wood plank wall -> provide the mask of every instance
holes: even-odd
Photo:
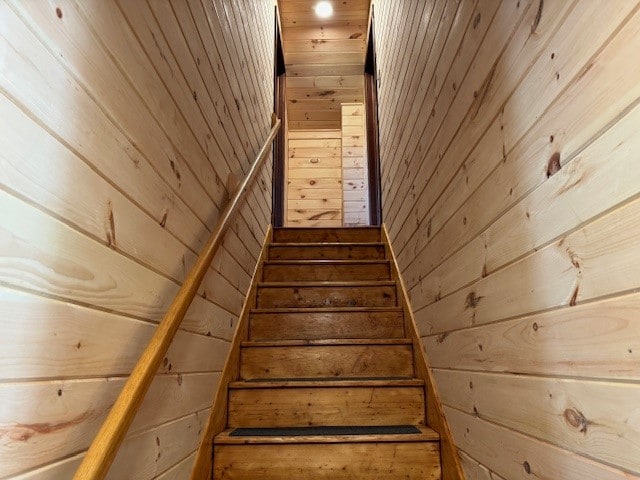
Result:
[[[366,157],[365,108],[363,103],[352,103],[350,104],[342,104],[342,120],[341,124],[342,138],[342,169],[344,225],[348,226],[369,225],[368,196],[368,171]]]
[[[127,376],[228,201],[226,182],[230,171],[243,178],[269,130],[273,98],[273,1],[267,0],[240,2],[229,0],[54,0],[30,1],[10,0],[0,3],[0,383],[0,478],[69,479]],[[228,233],[108,476],[115,479],[185,479],[191,468],[201,429],[206,419],[270,217],[271,174],[269,161]]]
[[[296,77],[287,71],[287,87],[286,91],[289,120],[289,129],[294,130],[327,129],[341,129],[341,103],[364,102],[364,85],[363,75],[331,76],[318,76]],[[285,41],[285,50],[288,45]],[[287,66],[288,70],[294,67]],[[285,29],[285,34],[289,33]],[[364,70],[361,65],[360,70]]]
[[[298,227],[342,227],[343,214],[342,205],[343,200],[342,189],[342,160],[341,147],[342,143],[341,130],[329,130],[316,129],[312,130],[292,130],[288,131],[287,208],[287,226]]]
[[[307,0],[279,0],[282,29],[284,57],[287,71],[287,107],[289,114],[289,127],[293,130],[326,129],[340,129],[340,103],[364,101],[364,86],[363,71],[365,56],[369,0],[344,0],[333,2],[334,12],[331,17],[324,19],[317,16],[314,11],[315,2]]]
[[[585,0],[431,0],[423,2],[376,0],[376,27],[380,84],[380,125],[384,214],[430,362],[434,369],[451,426],[469,478],[640,479],[640,320],[637,313],[640,306],[640,171],[638,167],[640,111],[640,4],[635,0],[608,2]]]

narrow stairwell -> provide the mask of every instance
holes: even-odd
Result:
[[[214,479],[441,479],[439,435],[427,425],[425,380],[416,378],[413,347],[399,300],[399,287],[393,279],[392,267],[378,228],[332,229],[299,229],[275,229],[257,289],[255,306],[249,315],[248,338],[240,346],[239,380],[230,383],[228,392],[227,429],[214,438]]]

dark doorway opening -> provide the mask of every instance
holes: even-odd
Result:
[[[279,227],[283,226],[284,218],[285,198],[284,194],[285,170],[285,144],[286,140],[285,135],[286,129],[284,124],[286,120],[285,116],[286,102],[285,87],[286,89],[286,73],[281,34],[279,22],[279,14],[277,6],[275,8],[275,32],[274,85],[274,111],[276,115],[282,122],[280,130],[274,141],[273,150],[273,172],[272,203],[272,223],[274,227]]]
[[[371,11],[369,34],[365,64],[365,99],[367,143],[367,160],[368,170],[370,225],[382,225],[381,181],[379,150],[378,119],[378,98],[377,93],[378,85],[375,48],[374,13],[374,7],[372,4]]]

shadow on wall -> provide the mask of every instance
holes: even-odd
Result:
[[[268,0],[240,4],[227,0],[130,2],[101,0],[26,2],[11,0],[0,5],[0,143],[0,357],[0,478],[71,478],[83,454],[212,229],[228,197],[225,181],[231,171],[243,177],[269,132],[273,90],[270,77],[257,74],[273,68],[273,7]],[[238,317],[271,216],[270,161],[249,194],[188,313],[109,474],[109,479],[187,478]]]

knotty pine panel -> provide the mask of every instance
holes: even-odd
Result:
[[[2,371],[0,386],[7,415],[2,422],[18,440],[4,445],[2,477],[21,474],[23,478],[69,478],[144,345],[192,265],[228,200],[227,179],[230,172],[243,179],[270,129],[273,88],[271,75],[273,58],[273,5],[267,0],[246,3],[162,0],[150,3],[109,0],[22,2],[11,0],[0,5],[0,15],[8,20],[5,40],[8,44],[0,73],[0,110],[4,118],[0,158],[2,290]],[[204,422],[271,215],[271,162],[267,159],[220,248],[160,372],[108,478],[151,478],[161,474],[170,479],[190,470],[200,423]],[[137,462],[135,472],[125,468],[132,458],[153,458],[160,451],[161,461]],[[52,432],[41,431],[41,425],[51,425]]]
[[[436,369],[436,375],[456,442],[462,451],[463,464],[469,478],[593,478],[612,479],[637,478],[639,473],[633,450],[640,430],[627,420],[638,415],[634,402],[640,381],[637,367],[640,337],[635,311],[640,280],[636,272],[640,182],[633,164],[640,151],[637,135],[640,70],[635,59],[640,35],[639,2],[625,2],[604,18],[599,5],[582,1],[562,2],[533,0],[516,2],[425,2],[421,7],[398,1],[380,2],[376,10],[379,81],[380,144],[382,163],[383,211],[430,362]],[[506,400],[519,408],[495,409]]]
[[[287,221],[289,226],[340,226],[342,222],[342,171],[341,144],[342,140],[340,130],[290,130],[288,141],[289,156],[287,170]],[[340,114],[337,110],[338,119]]]
[[[157,480],[181,480],[189,477],[195,457],[195,453],[184,457],[185,453],[193,451],[197,448],[199,440],[198,431],[204,427],[204,420],[208,417],[210,410],[206,409],[187,416],[144,431],[126,438],[106,477],[107,480],[117,480],[122,478],[139,479],[147,479],[150,474],[157,475]],[[85,454],[81,453],[20,475],[20,480],[32,480],[46,478],[71,478]],[[173,465],[167,469],[166,465]]]

